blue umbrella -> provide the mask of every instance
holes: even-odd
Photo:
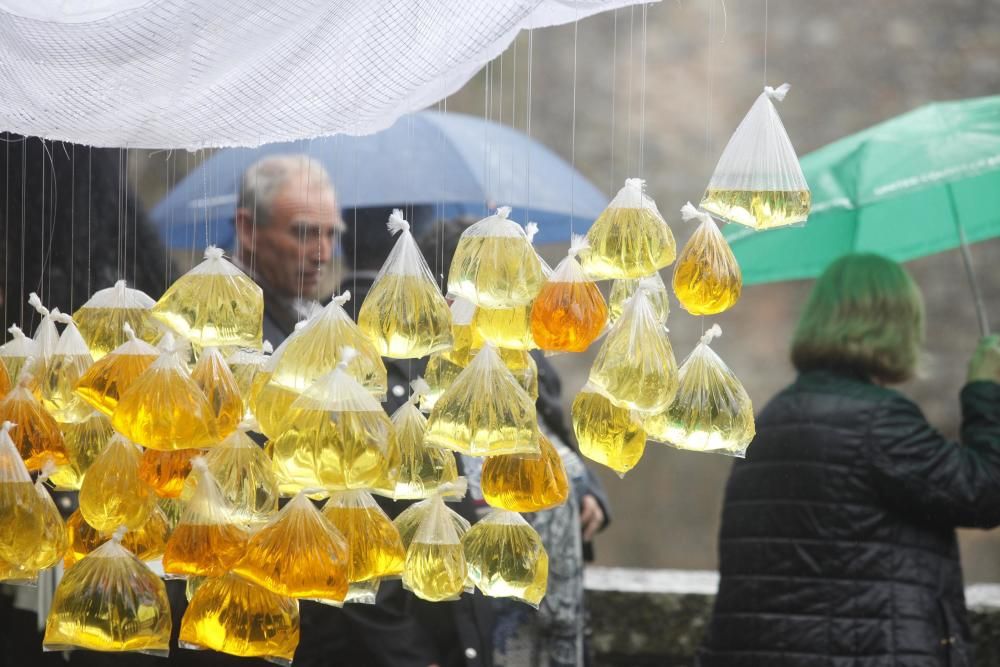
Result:
[[[604,194],[551,150],[515,129],[469,115],[426,111],[405,116],[388,129],[366,136],[339,136],[303,141],[270,144],[255,148],[233,148],[219,151],[189,174],[151,212],[168,246],[185,249],[208,238],[221,247],[231,247],[233,240],[233,220],[239,181],[244,170],[263,156],[303,152],[319,160],[328,170],[344,210],[396,205],[433,205],[442,219],[462,215],[485,216],[488,210],[504,204],[512,208],[511,218],[522,223],[532,220],[540,224],[536,244],[568,241],[571,231],[583,234],[608,203]]]

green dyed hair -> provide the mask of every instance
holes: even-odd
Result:
[[[876,254],[851,254],[836,260],[819,277],[809,297],[794,334],[791,354],[793,363],[800,372],[819,369],[838,370],[861,374],[884,383],[901,382],[915,375],[924,339],[924,306],[919,288],[900,264]]]

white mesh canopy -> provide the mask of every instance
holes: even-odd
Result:
[[[501,53],[523,29],[559,24],[638,1],[629,0],[187,0],[0,0],[0,130],[98,146],[189,148],[258,144],[341,133],[366,134],[389,126],[399,116],[428,106],[459,89],[487,62]]]

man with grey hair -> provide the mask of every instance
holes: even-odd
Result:
[[[316,298],[323,270],[329,266],[343,223],[334,188],[326,171],[318,161],[305,155],[280,155],[261,158],[243,173],[235,217],[236,245],[235,262],[260,284],[265,294],[264,338],[276,346],[292,332],[299,317],[302,303]]]

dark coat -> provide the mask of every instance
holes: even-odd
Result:
[[[955,526],[988,528],[1000,524],[1000,383],[972,382],[961,391],[963,446],[946,440],[929,425],[917,406],[899,393],[862,380],[825,372],[809,372],[772,400],[757,419],[757,434],[745,460],[735,463],[726,489],[719,543],[721,581],[713,615],[700,656],[700,667],[967,667],[973,663]]]

